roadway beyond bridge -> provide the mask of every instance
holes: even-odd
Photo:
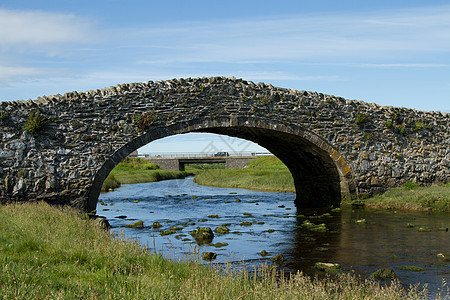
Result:
[[[450,182],[450,137],[449,114],[439,112],[424,112],[406,108],[386,107],[315,92],[291,90],[234,78],[215,77],[191,79],[175,79],[166,81],[125,84],[99,90],[84,92],[72,92],[25,101],[0,102],[0,203],[43,200],[51,203],[69,205],[88,211],[95,210],[103,181],[114,167],[124,158],[137,149],[155,140],[172,135],[190,132],[208,132],[242,138],[257,143],[278,157],[290,169],[297,193],[296,206],[301,207],[338,206],[342,198],[380,193],[409,181],[424,185],[441,182]],[[434,95],[424,94],[424,101]]]

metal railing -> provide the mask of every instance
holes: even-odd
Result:
[[[201,152],[203,153],[185,152],[172,152],[150,153],[138,153],[137,157],[146,158],[185,158],[208,157],[226,157],[230,156],[235,157],[255,156],[273,155],[269,152],[259,152],[244,151],[240,152],[223,152],[209,153]]]

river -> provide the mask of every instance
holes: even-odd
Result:
[[[444,280],[450,285],[450,262],[437,257],[438,253],[450,254],[450,236],[448,231],[442,230],[450,227],[450,214],[412,212],[343,208],[337,211],[297,210],[294,204],[295,193],[274,193],[240,189],[207,187],[195,184],[192,177],[182,179],[120,186],[116,191],[100,194],[97,213],[106,217],[115,232],[123,233],[125,237],[134,239],[150,249],[172,259],[180,259],[206,251],[218,253],[215,263],[238,262],[248,264],[263,262],[271,263],[269,257],[282,253],[286,261],[281,266],[287,271],[301,270],[305,274],[315,275],[315,262],[331,262],[341,264],[344,271],[367,276],[378,269],[388,267],[393,269],[403,285],[427,284],[430,292],[436,293]],[[231,231],[227,234],[216,234],[211,244],[198,246],[189,233],[198,227],[209,227],[213,230],[224,223]],[[315,231],[304,225],[308,223],[325,224],[326,231]],[[144,228],[140,229],[123,227],[138,220],[143,220]],[[175,225],[181,230],[169,235],[159,234]],[[421,267],[423,271],[404,270],[405,266]],[[158,229],[151,229],[155,221],[163,226]],[[259,253],[264,250],[270,254],[264,257]]]

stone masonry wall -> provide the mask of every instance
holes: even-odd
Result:
[[[269,84],[249,82],[241,79],[214,77],[215,78],[177,79],[167,81],[125,84],[99,90],[84,92],[73,92],[26,101],[0,102],[0,203],[41,199],[51,202],[67,204],[84,209],[88,209],[87,200],[95,180],[101,172],[107,172],[125,156],[154,139],[191,130],[190,124],[218,120],[224,125],[228,119],[230,127],[234,118],[249,118],[262,122],[269,121],[283,129],[295,126],[323,139],[342,157],[346,164],[359,194],[379,193],[408,181],[424,185],[440,182],[450,182],[450,140],[449,115],[441,112],[424,112],[405,108],[385,107],[314,92],[292,90],[274,87]],[[34,133],[32,124],[25,126],[35,112],[42,118],[43,128]]]

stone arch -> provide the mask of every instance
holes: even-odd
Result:
[[[351,169],[342,156],[324,139],[308,130],[292,124],[281,124],[264,118],[232,117],[230,118],[196,119],[163,127],[151,127],[144,133],[123,146],[104,162],[94,177],[87,198],[87,210],[91,211],[95,209],[103,182],[113,168],[133,151],[155,140],[172,135],[191,132],[204,132],[222,134],[245,139],[257,143],[270,151],[286,164],[293,177],[297,194],[295,202],[298,207],[310,207],[339,206],[342,196],[346,197],[356,193],[356,186]]]

